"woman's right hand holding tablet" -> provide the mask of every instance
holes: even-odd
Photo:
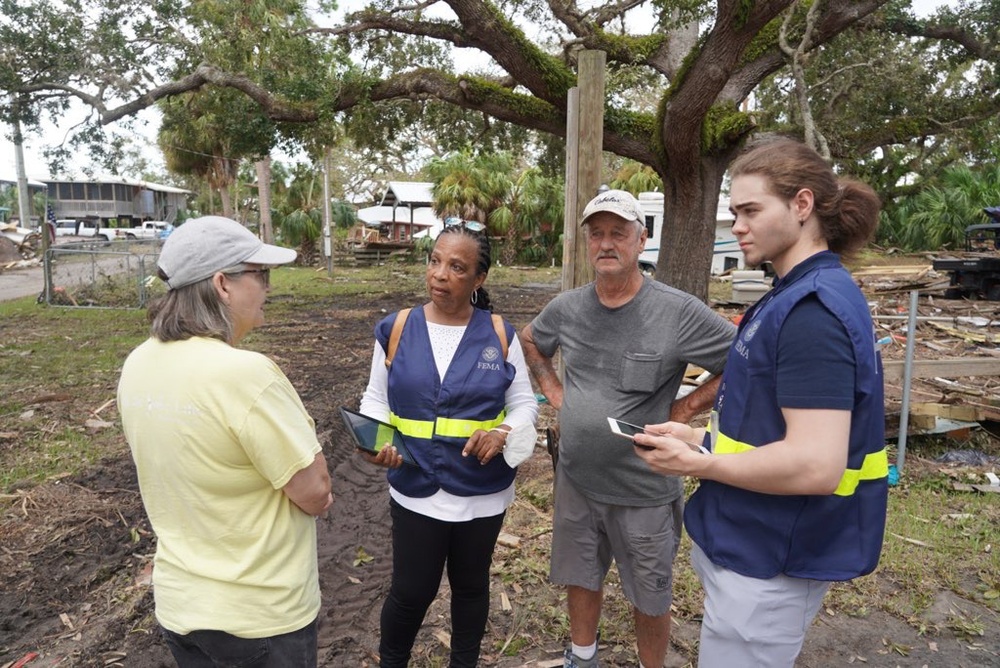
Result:
[[[364,458],[371,463],[388,468],[397,468],[403,464],[403,457],[399,454],[397,450],[393,445],[386,443],[375,456],[365,451],[361,451]]]

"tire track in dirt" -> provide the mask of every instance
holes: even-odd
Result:
[[[324,598],[319,635],[320,665],[338,666],[342,665],[361,666],[376,658],[380,607],[388,589],[392,570],[388,488],[384,471],[366,462],[350,445],[343,424],[332,427],[327,457],[331,466],[335,499],[328,517],[318,522],[318,557],[321,589]]]

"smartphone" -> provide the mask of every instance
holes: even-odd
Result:
[[[636,425],[612,418],[608,417],[609,426],[614,434],[631,439],[635,434],[644,433],[644,429]],[[708,450],[700,444],[684,441],[692,450],[704,454],[710,454]],[[653,450],[654,448],[638,444],[633,442],[634,446],[645,450]]]
[[[613,418],[609,417],[607,418],[611,431],[615,434],[632,440],[633,436],[639,433],[644,433],[644,429],[639,426]],[[655,448],[638,444],[633,441],[634,446],[646,450],[652,450]]]

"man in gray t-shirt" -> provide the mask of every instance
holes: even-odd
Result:
[[[602,600],[602,584],[613,559],[618,564],[623,590],[634,607],[639,658],[645,668],[662,666],[669,642],[672,564],[681,532],[682,486],[679,478],[655,474],[635,452],[630,442],[610,432],[608,416],[641,426],[662,423],[666,417],[686,422],[713,403],[717,378],[674,402],[688,364],[696,364],[717,375],[722,369],[736,328],[692,296],[644,277],[637,264],[647,236],[639,203],[628,192],[613,190],[598,195],[585,208],[582,219],[596,281],[556,296],[520,334],[526,360],[543,394],[558,411],[561,430],[555,501],[551,580],[567,586],[572,645],[566,652],[566,667],[596,666],[596,636]],[[561,353],[565,378],[561,383],[551,360],[558,349]]]

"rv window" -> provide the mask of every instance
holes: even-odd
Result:
[[[654,234],[654,222],[655,216],[647,215],[645,218],[645,224],[647,232],[647,238],[652,239]]]

